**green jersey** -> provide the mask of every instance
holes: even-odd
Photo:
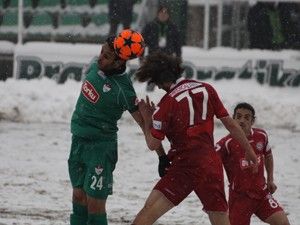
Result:
[[[82,85],[81,92],[77,102],[75,110],[72,116],[71,125],[71,131],[73,135],[95,139],[112,140],[116,140],[118,131],[117,122],[121,117],[123,112],[127,110],[131,113],[136,111],[138,109],[137,104],[137,98],[131,81],[127,73],[117,74],[106,76],[98,67],[97,62],[94,62],[90,67],[85,80]]]

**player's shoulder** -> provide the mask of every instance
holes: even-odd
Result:
[[[252,128],[252,132],[257,135],[260,135],[258,134],[262,135],[267,136],[267,132],[263,129],[262,128],[258,128],[254,127],[256,128]]]
[[[260,140],[262,139],[266,141],[268,140],[268,135],[266,131],[264,129],[260,128],[252,128],[253,135],[252,135],[254,139]]]
[[[200,82],[203,87],[205,87],[208,92],[216,92],[216,89],[212,86],[214,85],[209,84],[211,83],[204,82]]]
[[[232,136],[229,134],[227,134],[227,135],[221,138],[217,143],[224,144],[233,140]]]
[[[179,78],[168,93],[169,96],[172,97],[178,96],[180,94],[185,91],[199,87],[203,87],[202,82],[195,80],[191,79]]]
[[[230,149],[228,145],[229,145],[229,144],[233,139],[230,134],[229,134],[225,136],[218,141],[215,145],[215,149],[216,151],[220,151],[222,152],[226,150],[226,152],[228,152],[229,154]]]
[[[97,70],[98,69],[97,62],[94,60],[92,60],[89,64],[84,66],[83,69],[83,74],[87,75],[93,71]]]

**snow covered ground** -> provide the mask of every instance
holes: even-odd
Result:
[[[70,143],[69,121],[80,89],[80,82],[68,81],[63,85],[58,85],[53,81],[45,78],[40,80],[16,80],[10,79],[5,82],[0,82],[0,143],[0,225],[66,225],[71,208],[71,187],[68,176],[67,165]],[[257,126],[264,128],[268,131],[275,160],[275,177],[278,189],[274,196],[284,206],[292,225],[298,225],[300,220],[300,185],[299,164],[300,154],[298,143],[300,139],[300,88],[274,88],[260,85],[254,81],[244,81],[232,80],[212,82],[228,110],[232,112],[233,106],[240,101],[246,101],[253,104],[257,112]],[[107,210],[110,225],[129,224],[142,206],[153,186],[158,179],[156,154],[147,149],[142,133],[132,120],[129,114],[125,113],[120,122],[119,141],[119,160],[114,175],[114,195],[109,197]],[[169,212],[156,223],[160,225],[204,225],[209,224],[206,214],[201,210],[202,206],[193,193],[180,205]],[[215,136],[216,140],[228,132],[216,122]],[[164,93],[160,89],[148,94],[156,103]],[[134,83],[139,97],[145,97],[145,85]],[[254,217],[252,221],[253,225],[263,224]]]

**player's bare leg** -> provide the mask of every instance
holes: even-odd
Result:
[[[230,223],[228,213],[224,212],[208,212],[208,214],[210,221],[212,225],[230,225]]]
[[[284,211],[281,211],[274,213],[263,222],[265,222],[271,225],[290,225],[289,221]]]
[[[87,222],[88,213],[87,210],[87,201],[86,194],[83,189],[77,188],[73,188],[73,195],[72,197],[73,209],[72,213],[70,217],[70,224],[73,225],[77,225],[86,224]]]
[[[106,200],[104,199],[98,199],[88,196],[87,197],[88,215],[88,224],[93,225],[107,225],[106,208]]]
[[[155,221],[172,208],[174,207],[173,203],[168,200],[162,193],[156,190],[153,190],[150,194],[144,206],[138,214],[135,219],[132,225],[152,225]]]

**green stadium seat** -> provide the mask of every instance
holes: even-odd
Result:
[[[0,8],[7,8],[9,4],[8,0],[0,0]]]
[[[84,6],[84,5],[88,6],[90,5],[89,0],[67,0],[67,5],[70,6]]]
[[[61,5],[61,0],[40,0],[39,3],[39,7],[53,7],[57,6],[60,7]]]
[[[67,12],[67,11],[61,14],[60,15],[59,20],[58,27],[55,32],[55,41],[64,42],[71,42],[73,43],[78,42],[82,42],[83,38],[85,34],[84,29],[85,29],[82,24],[82,18],[80,13],[72,12]]]
[[[84,28],[82,25],[82,19],[80,14],[78,13],[73,13],[75,12],[70,13],[64,12],[66,13],[60,14],[60,16],[58,26],[56,33],[57,36],[64,36],[70,39],[70,40],[76,38],[76,36],[81,36],[79,35],[84,34],[83,32]]]
[[[78,13],[64,13],[60,15],[60,19],[59,26],[76,26],[76,25],[80,26],[82,25],[81,18],[80,14]]]
[[[96,5],[107,5],[109,0],[96,0]]]
[[[106,13],[103,13],[99,14],[92,14],[91,17],[91,22],[95,24],[96,26],[100,26],[106,24],[104,23],[108,23],[108,14]]]
[[[26,29],[24,37],[25,40],[38,41],[50,41],[52,36],[54,32],[54,29],[53,22],[51,14],[45,11],[38,11],[33,14],[31,22],[29,27]]]
[[[18,0],[10,0],[9,7],[16,8],[17,8],[19,3],[18,4]],[[32,7],[32,1],[30,0],[23,0],[23,7]]]
[[[6,10],[4,16],[3,14],[2,22],[0,28],[0,40],[7,40],[15,42],[17,41],[18,25],[18,11],[16,10]]]
[[[8,4],[8,7],[16,7],[14,8],[18,7],[18,0],[10,0]]]
[[[8,27],[12,27],[16,26],[17,28],[18,24],[18,11],[16,10],[9,10],[11,11],[6,11],[4,15],[3,16],[2,24],[1,25],[0,29],[5,26]]]
[[[33,15],[32,22],[31,20],[30,29],[33,26],[53,26],[52,18],[50,14],[49,13],[44,11],[39,11],[41,12],[38,12],[34,14]]]

